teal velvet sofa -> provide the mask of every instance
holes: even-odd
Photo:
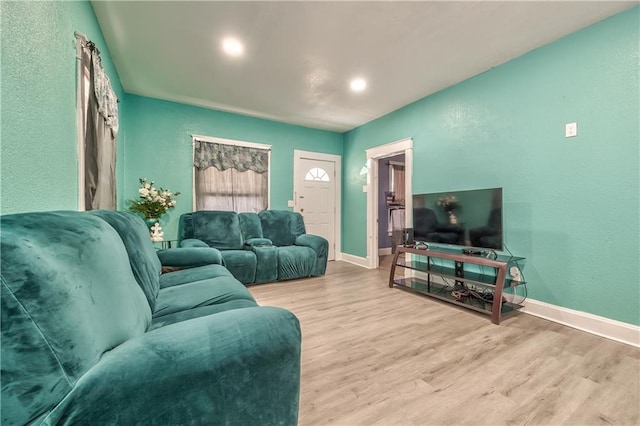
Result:
[[[281,308],[259,307],[247,289],[222,266],[220,251],[210,248],[186,248],[155,252],[143,220],[129,213],[101,212],[49,212],[8,215],[0,217],[1,305],[1,421],[2,425],[35,424],[150,424],[191,424],[296,425],[300,377],[300,327],[296,316]],[[162,264],[185,268],[161,275]]]
[[[245,284],[262,283],[324,275],[327,263],[328,241],[320,236],[306,234],[303,217],[297,212],[281,210],[265,210],[258,213],[238,213],[230,211],[198,211],[181,215],[178,236],[180,247],[212,247],[220,250],[224,265],[238,280]]]

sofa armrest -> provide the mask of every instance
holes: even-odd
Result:
[[[219,250],[207,246],[206,248],[202,247],[188,247],[173,249],[158,250],[157,254],[162,266],[181,267],[195,267],[213,264],[222,264],[222,256]]]
[[[43,421],[47,424],[198,424],[297,424],[300,376],[300,330],[297,318],[285,309],[267,307],[257,307],[227,311],[165,326],[128,341],[103,355],[99,363],[81,377],[69,394]]]
[[[271,240],[266,238],[253,238],[245,240],[244,245],[246,246],[253,247],[268,246],[272,246],[273,244]]]
[[[319,236],[308,234],[302,234],[295,239],[295,245],[302,246],[306,246],[311,248],[318,253],[324,251],[325,253],[328,249],[328,241],[324,238]]]
[[[186,248],[189,247],[209,247],[206,243],[198,239],[185,239],[180,242],[180,247]]]
[[[316,263],[313,271],[312,276],[320,276],[325,274],[328,255],[328,241],[324,238],[319,236],[308,234],[302,234],[296,238],[295,245],[309,247],[316,252]]]

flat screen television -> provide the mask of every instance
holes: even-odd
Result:
[[[503,250],[502,193],[502,188],[491,188],[448,192],[413,194],[413,239],[417,241],[471,247],[480,249]]]

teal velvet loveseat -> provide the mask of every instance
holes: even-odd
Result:
[[[285,309],[258,306],[249,291],[222,266],[220,252],[210,248],[174,249],[155,253],[144,222],[130,213],[98,212],[49,212],[8,215],[0,217],[1,305],[1,425],[36,424],[122,424],[191,424],[296,425],[300,377],[300,330],[297,318]],[[161,275],[161,263],[188,268]]]
[[[245,284],[270,282],[324,275],[327,263],[328,243],[324,237],[306,234],[303,217],[297,212],[281,210],[265,210],[258,213],[238,213],[230,211],[198,211],[181,215],[179,225],[179,243],[181,247],[212,247],[220,250],[225,267],[240,281]]]

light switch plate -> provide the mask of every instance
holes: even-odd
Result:
[[[294,201],[292,200],[288,200],[288,207],[294,207]]]
[[[566,138],[573,137],[577,136],[577,122],[572,122],[574,123],[567,123],[565,126],[565,136]]]

